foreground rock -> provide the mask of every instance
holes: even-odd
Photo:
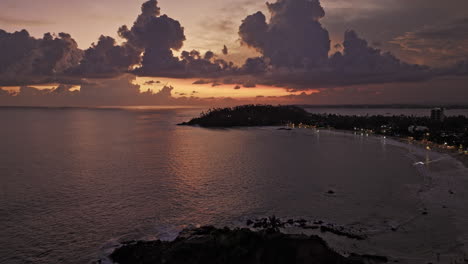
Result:
[[[310,122],[310,114],[300,107],[294,106],[283,106],[261,105],[244,105],[231,108],[210,109],[207,113],[203,113],[198,117],[178,125],[196,125],[204,127],[224,127],[247,126],[276,126],[285,125],[289,123],[297,124],[301,123],[305,124]]]
[[[115,263],[126,264],[150,263],[155,264],[161,263],[172,264],[198,264],[213,263],[236,264],[304,263],[315,264],[339,264],[384,263],[388,260],[384,257],[352,254],[348,257],[343,256],[330,249],[324,240],[317,236],[295,235],[289,235],[281,233],[273,229],[267,229],[255,232],[248,229],[219,229],[209,226],[196,229],[183,231],[176,240],[171,242],[149,241],[128,242],[113,252],[110,257]]]

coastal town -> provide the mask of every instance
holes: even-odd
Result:
[[[290,129],[297,128],[333,129],[351,131],[359,135],[367,136],[372,135],[380,135],[384,137],[390,137],[406,141],[413,144],[419,144],[427,149],[431,149],[468,156],[468,118],[464,116],[445,116],[445,108],[435,108],[430,111],[427,116],[397,115],[388,116],[378,115],[352,115],[320,114],[309,112],[298,106],[247,105],[230,108],[216,108],[203,112],[200,116],[179,125],[196,125],[204,127],[231,127],[254,126],[286,126]]]
[[[427,149],[447,150],[461,154],[468,155],[468,118],[465,116],[446,116],[443,108],[433,108],[428,116],[420,117],[403,115],[385,116],[380,115],[372,116],[367,115],[363,116],[347,116],[328,114],[311,114],[311,122],[308,124],[289,124],[289,126],[310,127],[334,129],[353,131],[357,134],[366,135],[381,135],[385,137],[391,137],[405,140],[412,143],[423,145]]]

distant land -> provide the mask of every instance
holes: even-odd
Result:
[[[360,108],[379,109],[383,109],[387,108],[392,109],[424,109],[442,107],[448,109],[468,109],[468,105],[452,104],[425,104],[427,105],[421,104],[337,104],[317,105],[308,104],[304,105],[295,105],[303,108],[354,108],[358,109]]]

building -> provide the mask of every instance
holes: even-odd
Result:
[[[412,133],[421,132],[425,132],[429,131],[429,128],[425,126],[415,126],[413,125],[408,127],[408,132]]]
[[[444,110],[446,110],[443,108],[435,108],[431,110],[431,119],[434,121],[442,122],[445,118]]]

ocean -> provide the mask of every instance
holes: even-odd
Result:
[[[279,130],[275,127],[211,129],[175,125],[198,115],[204,109],[190,108],[140,108],[0,108],[0,263],[89,263],[102,259],[121,242],[134,239],[172,239],[185,227],[209,224],[234,227],[243,225],[246,219],[275,215],[282,218],[298,218],[313,219],[344,226],[362,229],[369,238],[363,241],[354,241],[331,234],[320,234],[337,251],[385,255],[402,263],[425,263],[439,259],[444,263],[465,258],[468,245],[468,211],[468,170],[459,162],[449,156],[388,139],[329,130],[296,129],[289,131]]]

